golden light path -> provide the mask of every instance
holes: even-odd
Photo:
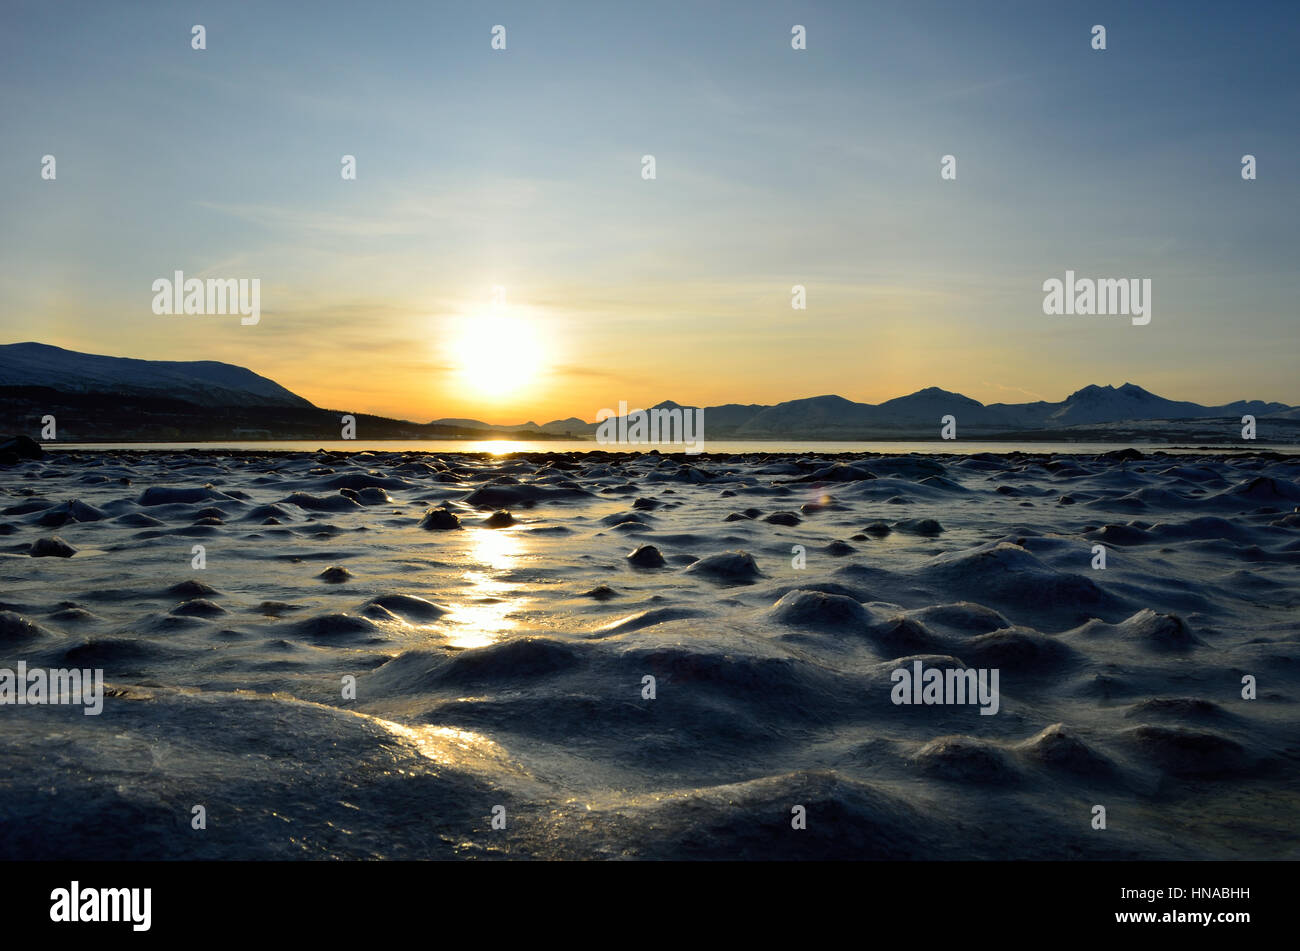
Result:
[[[471,565],[462,576],[470,586],[452,606],[454,611],[446,618],[450,625],[447,646],[467,649],[488,646],[519,627],[519,622],[511,616],[533,599],[517,596],[514,592],[516,584],[499,580],[494,574],[512,569],[525,551],[524,533],[508,528],[496,529],[472,529],[469,533],[470,546],[466,553],[466,562]]]
[[[410,727],[388,720],[375,717],[373,721],[394,735],[410,742],[421,755],[442,765],[481,770],[485,764],[514,767],[503,747],[481,734],[451,727],[435,726]]]

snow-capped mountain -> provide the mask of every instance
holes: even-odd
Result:
[[[276,383],[245,368],[215,361],[157,361],[87,354],[35,342],[0,345],[0,387],[36,386],[52,388],[64,393],[95,393],[163,397],[203,406],[270,406],[312,408],[313,404]]]
[[[1120,387],[1088,385],[1059,402],[1038,401],[1016,404],[1000,403],[985,405],[961,394],[931,387],[877,404],[858,403],[833,394],[793,400],[770,406],[733,404],[704,408],[705,427],[711,438],[751,438],[866,439],[899,436],[914,438],[924,431],[937,434],[942,417],[954,415],[960,432],[991,435],[1102,426],[1160,420],[1239,419],[1244,414],[1282,419],[1295,412],[1284,403],[1243,400],[1217,407],[1163,398],[1129,382]],[[668,400],[652,408],[674,408],[680,405]],[[587,424],[585,432],[593,432],[595,424]]]

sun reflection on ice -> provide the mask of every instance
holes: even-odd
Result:
[[[409,727],[395,722],[378,718],[372,719],[394,735],[410,742],[421,755],[441,765],[465,768],[482,768],[486,763],[509,764],[509,758],[506,752],[499,744],[479,733],[450,727],[436,726]]]
[[[469,585],[453,605],[453,613],[446,619],[451,623],[447,644],[454,647],[473,648],[488,646],[519,627],[519,622],[511,616],[532,599],[517,596],[513,592],[516,585],[496,579],[493,575],[514,568],[526,549],[522,532],[509,529],[472,529],[466,559],[469,564],[462,577]]]

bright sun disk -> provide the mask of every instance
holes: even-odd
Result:
[[[467,319],[451,347],[453,359],[463,382],[481,393],[491,395],[505,395],[517,392],[535,380],[542,365],[544,355],[536,333],[528,323],[509,317],[487,316]]]

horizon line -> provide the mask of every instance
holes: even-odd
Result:
[[[1139,384],[1127,381],[1121,384],[1088,383],[1074,388],[1059,400],[1041,398],[1019,402],[998,401],[987,403],[955,390],[929,385],[874,403],[861,401],[835,393],[827,393],[783,399],[773,403],[747,402],[736,400],[711,404],[683,403],[669,398],[641,407],[629,408],[629,413],[659,408],[668,405],[685,409],[704,409],[730,406],[771,408],[788,404],[823,399],[839,399],[856,406],[878,407],[890,402],[934,391],[973,402],[981,407],[1049,405],[1063,404],[1072,397],[1090,389],[1120,391],[1126,388],[1137,389],[1150,396],[1171,402],[1187,403],[1205,408],[1225,407],[1240,403],[1276,404],[1288,409],[1296,409],[1300,404],[1261,399],[1241,398],[1222,403],[1200,403],[1194,400],[1172,398],[1158,394]],[[243,370],[282,389],[319,410],[356,413],[420,425],[429,425],[451,420],[480,423],[495,427],[519,428],[531,423],[540,427],[576,419],[584,425],[598,425],[599,420],[587,420],[576,414],[540,422],[530,413],[520,413],[524,418],[512,423],[494,422],[482,418],[466,416],[436,416],[423,421],[417,418],[391,416],[379,411],[353,408],[345,409],[317,404],[275,380],[245,365],[210,359],[184,360],[160,359],[97,353],[72,349],[35,340],[23,340],[0,344],[0,347],[37,346],[67,353],[113,360],[130,360],[156,364],[170,364],[205,363]],[[593,411],[598,417],[607,407]]]

